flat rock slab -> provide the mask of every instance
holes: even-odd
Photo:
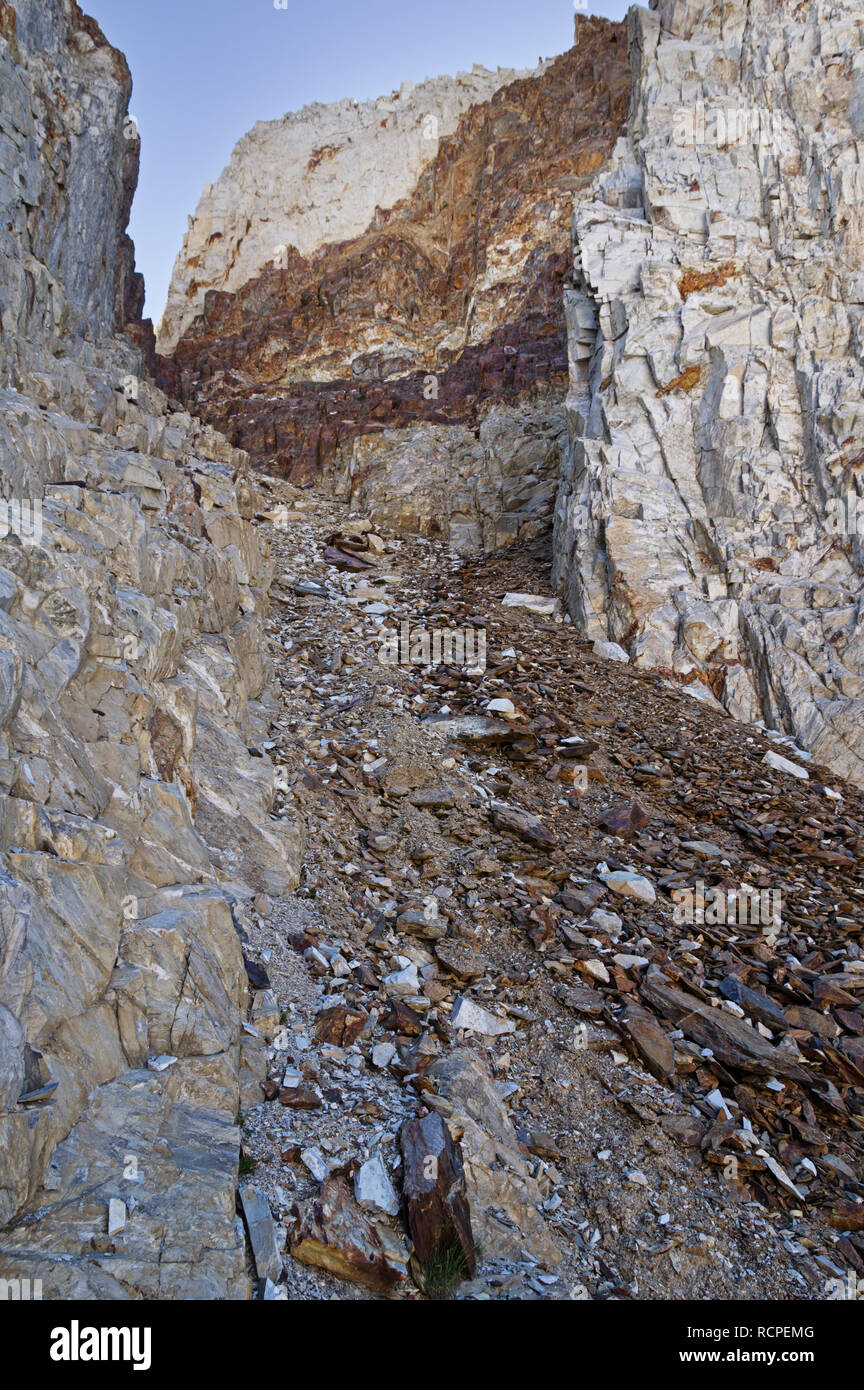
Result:
[[[244,1243],[234,1218],[240,1133],[227,1113],[192,1105],[181,1097],[182,1070],[176,1066],[165,1073],[133,1071],[98,1089],[78,1124],[55,1150],[49,1172],[50,1190],[42,1190],[18,1226],[0,1233],[0,1277],[42,1279],[45,1300],[199,1299],[204,1300],[245,1300],[249,1295]],[[111,1202],[126,1204],[125,1226],[109,1235],[108,1213]]]
[[[634,1005],[628,1005],[620,1020],[621,1025],[650,1072],[659,1079],[671,1083],[675,1075],[675,1051],[673,1042],[657,1020],[646,1011]]]
[[[640,987],[642,997],[666,1016],[672,1018],[686,1035],[703,1047],[709,1047],[723,1065],[766,1076],[781,1076],[806,1083],[811,1079],[800,1066],[765,1039],[747,1023],[724,1010],[715,1008],[672,984],[662,972],[652,967]]]
[[[516,1026],[514,1022],[500,1018],[464,996],[459,996],[454,1004],[451,1015],[451,1023],[454,1028],[468,1030],[489,1038],[515,1032]]]
[[[460,942],[448,942],[439,943],[435,948],[435,954],[438,960],[451,974],[468,983],[472,983],[482,978],[489,966],[488,958],[472,948]]]
[[[407,1206],[409,1227],[414,1245],[414,1254],[422,1275],[428,1272],[431,1262],[449,1254],[456,1269],[461,1265],[464,1272],[473,1278],[477,1263],[461,1155],[446,1124],[439,1114],[433,1112],[420,1119],[414,1118],[405,1122],[400,1132],[400,1143],[404,1165],[403,1192]]]
[[[507,831],[532,844],[542,848],[555,848],[556,841],[554,836],[536,815],[518,810],[500,803],[493,803],[490,809],[490,815],[494,826],[498,829]]]
[[[251,1185],[245,1185],[240,1188],[239,1194],[259,1280],[270,1280],[275,1283],[281,1274],[283,1261],[278,1249],[275,1225],[268,1201],[258,1189]]]
[[[423,727],[444,737],[456,738],[463,742],[489,745],[514,743],[525,737],[533,737],[530,731],[506,720],[491,716],[466,715],[451,717],[436,717],[425,721]]]
[[[374,1211],[376,1210],[395,1217],[399,1214],[400,1202],[380,1153],[376,1153],[359,1168],[354,1179],[354,1193],[356,1201],[360,1206]]]

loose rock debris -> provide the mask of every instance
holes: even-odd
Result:
[[[764,729],[734,723],[658,677],[596,655],[550,604],[513,605],[510,594],[543,594],[549,567],[542,540],[467,563],[433,541],[379,535],[325,499],[272,482],[273,500],[297,519],[270,527],[278,574],[269,632],[283,697],[267,749],[281,768],[277,814],[305,819],[308,851],[296,894],[239,908],[257,1004],[249,1023],[243,1122],[244,1163],[270,1211],[284,1269],[275,1281],[269,1242],[252,1238],[262,1296],[524,1299],[824,1298],[864,1262],[862,1151],[864,1120],[863,795],[810,766],[806,782],[788,773]],[[486,630],[486,670],[380,661],[383,642],[403,624]],[[345,569],[332,549],[375,563],[374,570]],[[584,768],[580,785],[560,771]]]

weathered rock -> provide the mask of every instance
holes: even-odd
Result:
[[[482,978],[488,968],[489,963],[486,957],[477,951],[461,942],[450,941],[439,943],[435,948],[435,955],[444,968],[461,980],[470,984]]]
[[[477,1263],[460,1152],[440,1114],[431,1113],[423,1118],[407,1120],[400,1130],[400,1145],[404,1164],[403,1185],[409,1228],[414,1245],[414,1256],[423,1282],[436,1278],[435,1265],[450,1263],[465,1276],[474,1276]]]
[[[275,121],[258,123],[235,147],[230,162],[216,183],[205,187],[175,265],[166,309],[159,327],[159,351],[170,352],[202,307],[209,291],[235,292],[272,263],[284,264],[280,251],[308,257],[324,244],[345,242],[366,232],[378,209],[391,207],[413,189],[423,169],[435,158],[441,141],[452,134],[463,112],[524,74],[502,68],[493,73],[478,65],[469,73],[405,84],[394,94],[361,103],[348,99],[324,105],[317,103]],[[286,205],[284,188],[292,188],[292,201]]]
[[[686,1035],[704,1047],[710,1047],[720,1061],[725,1065],[767,1076],[782,1076],[801,1081],[808,1081],[806,1071],[742,1020],[724,1011],[712,1008],[694,996],[672,985],[657,967],[651,967],[639,989],[642,996],[667,1016],[673,1018]]]
[[[279,1103],[289,1109],[304,1111],[320,1110],[324,1104],[321,1096],[312,1086],[301,1083],[295,1086],[284,1086],[279,1089],[278,1094]]]
[[[487,744],[491,745],[513,743],[526,736],[525,730],[505,720],[491,717],[477,716],[460,716],[455,718],[441,717],[428,721],[428,727],[434,732],[445,737],[452,737],[468,743]]]
[[[537,816],[500,803],[493,803],[490,809],[490,816],[496,828],[506,830],[524,840],[543,848],[553,847],[556,842],[554,836]]]
[[[283,1261],[278,1249],[275,1225],[269,1204],[260,1191],[250,1184],[240,1186],[239,1194],[256,1268],[258,1279],[276,1282],[281,1274]]]
[[[235,1123],[243,1071],[240,1029],[249,998],[232,905],[258,891],[284,892],[298,881],[301,834],[274,811],[277,774],[264,751],[274,701],[264,639],[270,560],[250,519],[257,507],[246,458],[208,427],[170,405],[146,377],[147,328],[139,322],[143,289],[125,229],[137,175],[139,136],[126,111],[132,83],[125,61],[77,6],[46,0],[0,5],[0,220],[4,228],[0,257],[0,464],[5,494],[21,500],[16,525],[0,527],[0,1225],[0,1268],[20,1268],[23,1232],[53,1297],[246,1297],[247,1282],[233,1208],[239,1141]],[[127,1205],[126,1226],[105,1227],[106,1201]],[[95,1258],[91,1239],[118,1247],[110,1258]]]
[[[317,1017],[315,1025],[315,1035],[318,1040],[345,1047],[350,1046],[356,1039],[369,1020],[363,1011],[349,1008],[343,1005],[336,1005],[322,1011]]]
[[[445,1121],[452,1136],[459,1142],[475,1240],[482,1249],[484,1259],[519,1259],[526,1249],[540,1264],[555,1265],[561,1257],[538,1209],[542,1196],[530,1172],[526,1158],[506,1109],[479,1057],[463,1049],[456,1049],[430,1066],[427,1074],[438,1090],[428,1100]]]
[[[637,801],[628,804],[611,807],[603,812],[598,821],[598,825],[609,833],[622,838],[630,838],[648,824],[649,818],[647,814]]]
[[[328,1177],[323,1183],[319,1195],[296,1209],[296,1227],[290,1239],[290,1252],[295,1259],[358,1283],[377,1293],[392,1294],[406,1281],[408,1256],[393,1234],[370,1219],[353,1200],[343,1180]]]
[[[515,1032],[516,1024],[511,1020],[500,1018],[465,996],[459,996],[454,1003],[451,1015],[452,1027],[477,1033],[482,1036],[493,1037]]]
[[[830,1224],[839,1230],[857,1232],[864,1230],[864,1204],[857,1204],[851,1201],[839,1203],[829,1217]]]
[[[809,774],[804,768],[770,749],[764,756],[763,762],[773,770],[790,775],[800,780],[809,780]]]
[[[603,881],[612,892],[621,897],[632,899],[651,904],[656,900],[656,891],[652,883],[644,876],[628,870],[617,870],[602,874]]]
[[[360,1167],[355,1175],[354,1184],[355,1199],[361,1207],[373,1209],[394,1216],[398,1215],[400,1207],[399,1199],[394,1189],[389,1174],[379,1153],[375,1153],[369,1160]]]
[[[195,1091],[195,1068],[186,1064],[163,1073],[131,1072],[97,1089],[82,1119],[52,1153],[46,1189],[40,1194],[39,1219],[3,1231],[0,1249],[0,1277],[42,1278],[45,1299],[245,1299],[248,1294],[244,1245],[234,1223],[238,1136],[231,1116],[205,1106]],[[113,1197],[130,1208],[124,1229],[111,1236],[108,1249],[96,1250],[90,1241],[105,1231],[105,1202]],[[185,1094],[191,1081],[191,1101]]]
[[[852,66],[837,74],[816,55],[855,47],[859,15],[856,0],[840,0],[828,13],[789,3],[712,6],[691,0],[663,0],[651,9],[633,9],[629,22],[634,89],[628,129],[587,198],[576,200],[573,230],[573,288],[565,291],[572,384],[568,403],[571,432],[556,509],[554,580],[574,621],[589,638],[618,643],[636,667],[658,669],[695,695],[720,702],[734,717],[783,729],[832,769],[860,783],[864,778],[860,629],[864,551],[860,514],[860,399],[864,377],[857,325],[860,171],[845,153],[855,147],[856,75]]]
[[[648,1068],[657,1078],[668,1082],[674,1078],[675,1070],[675,1051],[672,1041],[653,1016],[636,1006],[628,1005],[621,1016],[620,1023]]]
[[[621,26],[579,17],[579,41],[570,52],[526,75],[473,73],[468,79],[438,79],[389,99],[382,123],[374,106],[319,107],[255,129],[240,145],[220,182],[205,193],[178,263],[159,342],[173,357],[161,365],[162,382],[259,460],[300,481],[328,468],[339,493],[379,525],[443,536],[459,551],[494,550],[549,528],[566,433],[563,404],[568,379],[561,288],[569,257],[568,230],[574,188],[586,188],[623,124],[629,78]],[[283,178],[310,191],[312,214],[278,191]],[[390,170],[376,162],[383,148],[398,155]],[[264,171],[248,172],[252,160],[263,160]],[[251,399],[245,382],[263,383]],[[422,129],[432,126],[435,138],[424,143]],[[581,117],[572,119],[575,92]],[[309,135],[325,125],[328,137]]]
[[[562,891],[561,900],[567,910],[578,916],[587,916],[607,894],[607,889],[603,884],[596,882],[590,882],[582,887],[578,887],[568,883]]]

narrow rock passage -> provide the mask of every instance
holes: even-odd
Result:
[[[317,493],[269,482],[273,507],[263,520],[276,560],[269,630],[284,703],[271,750],[283,787],[274,813],[305,820],[308,842],[299,890],[274,902],[258,897],[243,922],[254,993],[242,1119],[241,1191],[251,1185],[270,1202],[277,1249],[255,1250],[268,1297],[420,1297],[410,1274],[401,1127],[410,1118],[439,1113],[460,1147],[478,1267],[417,1271],[429,1295],[463,1298],[823,1298],[862,1261],[860,1159],[862,1120],[861,794],[810,769],[807,782],[784,768],[795,752],[695,701],[660,678],[594,654],[551,602],[545,540],[466,563],[432,540],[382,536]],[[381,663],[382,639],[406,622],[414,629],[485,630],[486,670]],[[744,885],[775,894],[770,918],[754,924],[712,920],[711,903]],[[546,596],[546,604],[506,606],[508,593]]]

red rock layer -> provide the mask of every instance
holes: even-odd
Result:
[[[485,402],[567,389],[567,356],[561,293],[570,268],[570,211],[574,198],[606,160],[626,117],[630,77],[623,26],[593,18],[578,18],[576,45],[536,77],[515,82],[465,114],[455,135],[445,140],[410,198],[379,215],[364,236],[303,258],[294,250],[235,294],[213,293],[171,359],[158,359],[159,382],[256,459],[299,482],[317,473],[351,437],[423,420],[470,423]]]

